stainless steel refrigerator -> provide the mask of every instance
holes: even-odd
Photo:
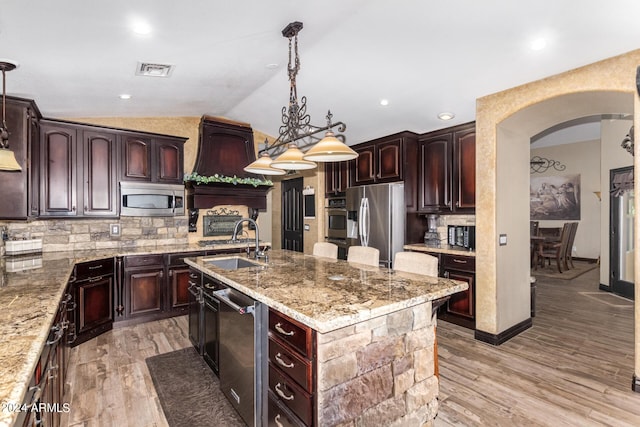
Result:
[[[348,188],[346,192],[347,222],[347,246],[353,246],[357,245],[375,247],[380,251],[380,265],[387,267],[391,267],[395,253],[403,250],[405,229],[404,183],[390,183],[388,184],[377,184]]]

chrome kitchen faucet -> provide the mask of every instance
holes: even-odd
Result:
[[[265,262],[269,261],[266,253],[267,249],[260,250],[259,237],[259,228],[257,223],[253,219],[249,218],[243,218],[235,223],[234,228],[233,234],[231,240],[236,242],[239,228],[242,223],[246,221],[254,226],[255,230],[255,248],[254,257],[255,259],[264,258]]]

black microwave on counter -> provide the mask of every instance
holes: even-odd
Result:
[[[463,248],[472,251],[476,249],[475,240],[475,226],[448,225],[448,244],[451,246]]]

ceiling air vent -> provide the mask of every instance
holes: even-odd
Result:
[[[161,77],[169,77],[173,70],[173,65],[168,64],[148,63],[138,62],[136,71],[136,75],[142,76]]]

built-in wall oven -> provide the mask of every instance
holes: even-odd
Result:
[[[338,245],[338,259],[346,259],[347,247],[347,220],[346,199],[343,197],[338,197],[334,198],[327,198],[325,204],[325,241]]]
[[[343,198],[327,198],[325,206],[325,224],[326,230],[325,237],[333,239],[346,239],[347,233],[347,219],[346,200]]]

